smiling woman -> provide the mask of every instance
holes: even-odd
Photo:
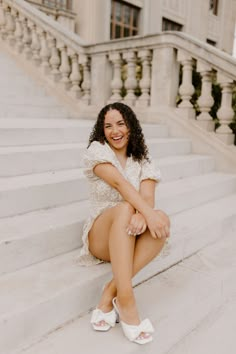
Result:
[[[168,217],[163,211],[154,209],[155,203],[155,188],[160,179],[160,173],[155,168],[149,155],[140,124],[131,108],[124,104],[118,102],[105,106],[100,112],[90,137],[88,147],[84,157],[85,169],[85,174],[88,179],[90,190],[90,216],[84,226],[82,238],[84,243],[79,259],[80,264],[89,265],[104,262],[111,262],[113,278],[104,288],[98,307],[93,312],[91,322],[95,331],[106,331],[115,325],[119,313],[124,334],[130,340],[140,344],[144,344],[152,340],[152,334],[154,330],[149,320],[140,321],[132,287],[132,277],[155,257],[159,254],[164,245],[169,233],[170,222]]]

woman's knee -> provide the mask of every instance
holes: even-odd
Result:
[[[170,219],[168,215],[164,212],[161,210],[155,210],[155,211],[158,216],[162,216],[161,217],[165,223],[166,223],[169,228],[170,226]]]
[[[119,203],[116,207],[116,214],[120,216],[123,215],[127,217],[130,217],[136,213],[135,209],[130,203],[126,201],[123,201]]]

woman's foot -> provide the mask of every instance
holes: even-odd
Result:
[[[119,315],[125,335],[131,340],[130,334],[134,331],[137,330],[137,336],[133,339],[132,340],[139,344],[144,344],[152,340],[152,336],[151,333],[153,333],[153,329],[150,322],[147,328],[150,328],[150,332],[148,332],[142,331],[138,333],[138,327],[142,328],[144,321],[146,325],[146,322],[150,320],[145,320],[141,322],[139,317],[137,308],[135,300],[133,296],[129,297],[117,297],[117,298],[113,300],[113,304],[117,305],[116,306],[116,310],[118,311]]]
[[[98,312],[99,313],[99,311],[96,311],[97,310],[101,310],[105,317],[107,315],[105,314],[110,314],[113,309],[112,299],[115,297],[116,293],[116,289],[114,285],[114,282],[110,281],[111,282],[106,283],[104,287],[103,286],[103,290],[101,298],[97,306],[97,309],[94,311]],[[107,327],[108,323],[104,320],[99,320],[101,321],[96,321],[96,330],[98,330],[105,331]],[[93,315],[93,319],[95,318]],[[99,314],[100,316],[101,314],[101,313]],[[97,317],[98,319],[100,318],[98,317]]]

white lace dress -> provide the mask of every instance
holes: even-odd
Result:
[[[106,142],[104,145],[96,141],[94,141],[86,151],[84,155],[84,159],[85,168],[84,172],[89,182],[90,196],[90,215],[84,224],[82,237],[83,245],[81,249],[78,261],[80,265],[84,265],[87,266],[103,262],[103,261],[95,257],[89,252],[88,241],[88,234],[95,219],[105,210],[114,206],[122,201],[122,197],[117,190],[116,190],[94,174],[93,170],[96,165],[100,163],[110,163],[115,166],[124,177],[134,186],[136,190],[139,190],[140,182],[146,179],[151,179],[156,181],[160,181],[160,171],[155,168],[153,162],[149,162],[145,160],[141,162],[134,161],[132,157],[128,157],[125,168],[122,167],[114,152]]]

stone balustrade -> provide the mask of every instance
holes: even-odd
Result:
[[[213,131],[215,125],[210,114],[214,101],[212,93],[213,72],[216,83],[220,85],[222,97],[220,107],[217,113],[219,125],[215,132],[218,137],[226,144],[233,144],[234,135],[229,125],[233,121],[235,113],[232,108],[232,94],[235,87],[236,74],[235,69],[236,61],[228,55],[183,33],[168,32],[142,37],[127,38],[91,45],[82,42],[79,36],[66,30],[57,23],[24,1],[16,0],[0,0],[0,36],[17,53],[33,64],[44,75],[74,100],[83,106],[84,111],[88,107],[100,107],[107,102],[122,101],[137,109],[156,110],[161,107],[167,107],[178,111],[184,119],[195,119],[202,128],[209,131]],[[199,115],[196,114],[192,101],[192,97],[195,91],[192,78],[193,68],[197,71],[201,78],[201,92],[197,101]],[[177,106],[177,97],[181,98]]]

